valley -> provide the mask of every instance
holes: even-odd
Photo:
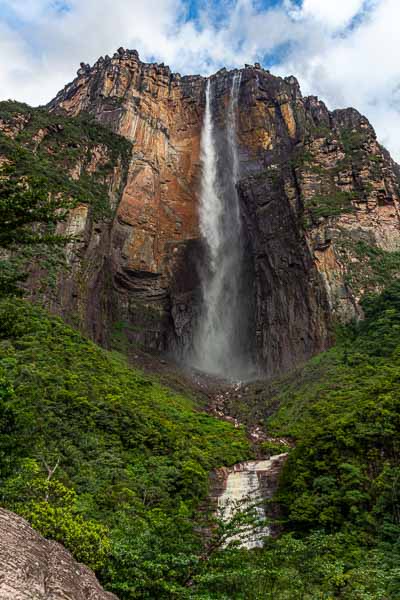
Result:
[[[0,102],[0,527],[11,548],[23,549],[0,553],[0,597],[81,600],[114,597],[121,599],[260,600],[395,600],[399,598],[400,472],[399,421],[400,233],[400,168],[378,141],[370,122],[353,108],[330,111],[316,96],[303,96],[295,77],[276,77],[258,63],[229,71],[225,67],[209,77],[176,74],[163,64],[141,62],[137,51],[120,48],[114,54],[80,66],[76,77],[45,107],[33,108],[16,101]],[[23,590],[15,574],[19,568],[26,578]],[[51,567],[50,552],[59,557]]]

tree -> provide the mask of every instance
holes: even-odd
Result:
[[[81,561],[94,570],[102,568],[106,563],[110,550],[109,532],[107,528],[97,521],[85,518],[79,511],[78,496],[74,489],[66,487],[63,482],[53,477],[59,465],[59,459],[52,467],[42,458],[42,465],[35,459],[25,459],[20,462],[19,468],[13,477],[9,478],[2,489],[2,499],[9,508],[28,520],[33,527],[45,537],[62,543],[80,563]],[[45,467],[46,475],[42,472]]]
[[[20,255],[21,248],[42,245],[48,246],[61,245],[66,242],[66,238],[56,233],[56,224],[65,219],[68,203],[63,198],[52,195],[49,191],[46,179],[42,177],[30,176],[20,176],[14,164],[8,163],[0,169],[0,295],[21,293],[20,285],[27,276]]]

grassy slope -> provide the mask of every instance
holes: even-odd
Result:
[[[0,359],[1,427],[0,460],[3,503],[27,516],[40,531],[63,542],[81,559],[96,568],[104,584],[122,598],[283,599],[345,598],[349,600],[396,599],[400,593],[400,578],[396,569],[399,553],[399,488],[400,284],[394,284],[385,294],[364,304],[367,319],[360,326],[347,329],[336,348],[314,359],[294,376],[268,386],[266,396],[258,395],[260,415],[264,409],[269,432],[293,435],[297,442],[284,473],[279,494],[287,533],[255,553],[233,548],[216,552],[204,563],[198,537],[194,534],[195,508],[206,494],[209,469],[244,459],[250,454],[244,433],[195,410],[190,400],[169,392],[150,379],[128,368],[121,355],[107,353],[43,311],[22,301],[3,300],[0,305]],[[48,483],[46,468],[60,461],[54,478]],[[185,587],[189,577],[193,585]]]
[[[269,426],[277,432],[291,433],[298,439],[297,446],[290,459],[283,479],[282,494],[291,526],[303,532],[319,526],[331,531],[355,528],[359,533],[360,540],[369,543],[377,539],[397,544],[400,534],[400,283],[394,283],[380,296],[364,301],[366,319],[357,327],[346,329],[336,348],[312,361],[303,371],[299,381],[290,385],[278,401],[280,408],[269,421]]]
[[[281,488],[281,498],[284,502],[289,527],[304,532],[321,527],[335,532],[342,527],[356,527],[366,542],[377,535],[397,540],[399,533],[400,469],[400,283],[394,283],[381,295],[364,301],[365,321],[342,331],[334,348],[314,358],[304,367],[286,377],[271,383],[260,391],[258,383],[254,395],[249,391],[244,403],[233,401],[231,408],[239,418],[248,423],[261,420],[269,434],[279,436],[292,436],[297,443],[285,470]]]

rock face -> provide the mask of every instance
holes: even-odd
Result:
[[[165,350],[167,345],[185,337],[187,325],[191,318],[192,303],[186,299],[197,285],[194,263],[199,252],[196,196],[199,180],[199,157],[203,104],[204,80],[200,77],[181,77],[162,65],[141,63],[136,52],[119,50],[112,59],[101,59],[91,68],[80,69],[76,80],[64,89],[50,105],[50,109],[76,115],[84,111],[93,114],[99,122],[133,142],[133,148],[127,183],[111,227],[109,259],[113,289],[116,293],[112,303],[113,321],[119,323],[119,330],[129,341],[154,350]]]
[[[400,270],[396,252],[400,249],[399,203],[399,169],[379,143],[369,122],[352,108],[330,112],[316,97],[303,97],[295,77],[278,78],[258,66],[242,68],[238,102],[238,120],[239,194],[246,235],[246,261],[255,316],[253,330],[249,332],[260,368],[268,374],[285,371],[330,345],[332,321],[361,317],[359,300],[363,292],[376,289]],[[73,273],[60,280],[54,309],[65,315],[77,312],[82,327],[103,344],[110,345],[115,336],[130,346],[160,351],[171,350],[184,352],[189,348],[199,300],[198,264],[202,262],[202,247],[198,229],[198,196],[201,173],[200,140],[205,104],[205,79],[199,76],[182,77],[163,65],[142,63],[135,51],[120,50],[112,57],[100,58],[93,67],[81,65],[76,79],[62,90],[47,108],[54,114],[76,115],[89,112],[97,121],[133,142],[124,188],[115,203],[113,219],[99,224],[80,206],[71,215],[67,226],[82,239],[69,249]],[[223,69],[214,75],[213,111],[217,133],[225,128],[233,73]],[[14,128],[24,127],[20,119]]]
[[[24,519],[0,507],[0,599],[6,600],[117,600],[116,596],[103,590],[99,584],[93,572],[83,565],[76,562],[70,554],[60,544],[46,540],[33,530]]]

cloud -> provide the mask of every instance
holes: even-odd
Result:
[[[260,61],[277,74],[293,74],[299,78],[304,93],[318,94],[332,108],[353,105],[366,115],[375,127],[380,138],[400,160],[400,63],[398,59],[397,25],[400,15],[400,3],[396,0],[321,0],[219,0],[188,0],[21,0],[0,0],[0,89],[2,98],[16,98],[35,105],[47,102],[68,82],[72,80],[80,61],[92,63],[101,55],[111,54],[120,46],[138,49],[141,59],[162,61],[181,73],[210,73],[222,67],[240,67],[246,62]]]
[[[340,36],[333,36],[326,38],[323,45],[317,48],[313,47],[311,42],[304,48],[292,53],[278,68],[280,73],[292,72],[299,77],[304,93],[316,94],[325,100],[330,108],[350,106],[354,106],[368,117],[375,128],[381,141],[386,144],[396,159],[400,160],[400,63],[398,59],[398,24],[400,17],[400,3],[396,0],[383,0],[369,4],[369,10],[362,13],[362,17],[356,27],[343,31]]]
[[[312,18],[329,28],[334,30],[346,26],[360,11],[363,8],[364,0],[337,0],[333,1],[329,0],[304,0],[302,6],[298,11],[298,18]]]

